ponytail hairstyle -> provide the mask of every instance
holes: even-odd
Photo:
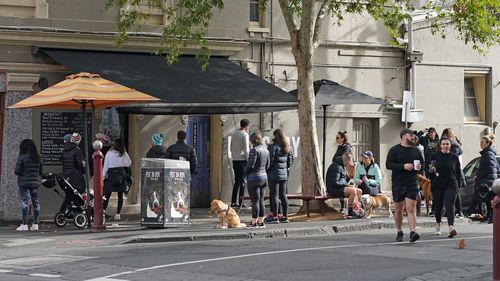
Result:
[[[348,142],[347,131],[339,131],[338,134],[343,140],[343,144],[346,144]]]
[[[288,141],[288,140],[284,134],[283,130],[279,128],[273,132],[273,142],[279,145],[284,153],[287,154],[290,152],[290,147]]]
[[[33,140],[31,139],[23,139],[20,144],[20,151],[19,155],[21,155],[27,153],[28,153],[33,161],[40,161],[40,155],[38,154],[36,146]]]
[[[491,135],[486,135],[481,137],[481,139],[485,140],[488,145],[489,146],[493,145],[495,142],[495,135],[489,134]]]
[[[262,143],[262,134],[261,136],[260,132],[255,132],[251,134],[249,138],[250,138],[250,141],[252,144],[254,146],[258,145]]]

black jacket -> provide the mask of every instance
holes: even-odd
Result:
[[[328,168],[326,176],[326,186],[328,194],[335,194],[337,189],[344,189],[348,184],[346,178],[346,171],[343,162],[342,157],[336,157]]]
[[[248,159],[246,167],[244,169],[244,174],[248,176],[247,180],[258,180],[263,178],[267,178],[267,169],[269,169],[270,162],[269,155],[269,151],[261,144],[255,146],[250,150]]]
[[[62,168],[64,173],[70,170],[75,169],[80,172],[84,174],[85,172],[85,164],[82,152],[81,151],[77,144],[72,142],[67,142],[69,143],[64,144],[62,155]]]
[[[190,163],[190,171],[192,175],[196,170],[197,164],[197,159],[195,151],[193,147],[187,144],[182,141],[177,141],[176,143],[168,147],[166,154],[168,159],[182,160],[189,161]]]
[[[493,182],[497,177],[498,165],[496,158],[496,149],[490,146],[485,148],[480,152],[481,156],[478,170],[477,170],[475,183],[476,187],[485,184],[491,186]]]
[[[352,153],[352,146],[348,143],[341,145],[338,146],[337,150],[332,159],[332,162],[334,162],[336,157],[342,157],[343,154],[347,152],[350,153]]]
[[[25,152],[25,154],[20,155],[17,161],[15,169],[15,173],[18,177],[18,186],[25,188],[39,188],[41,181],[42,169],[42,165],[41,161],[37,161],[33,160],[29,154]]]
[[[291,150],[287,153],[283,152],[281,145],[277,144],[272,144],[268,146],[270,162],[270,166],[267,171],[267,175],[269,180],[277,181],[288,180],[288,170],[293,162],[293,156]]]
[[[161,145],[153,145],[148,151],[146,155],[146,158],[160,158],[167,159],[167,149],[165,146]]]

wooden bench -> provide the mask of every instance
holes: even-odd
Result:
[[[315,200],[324,202],[329,199],[341,199],[346,197],[341,197],[329,195],[319,196],[309,195],[305,195],[298,193],[289,193],[291,194],[287,194],[287,199],[292,200],[302,200],[305,206],[306,212],[307,217],[310,217],[310,201]],[[250,196],[244,196],[243,199],[246,200],[250,200]],[[320,210],[322,215],[324,215],[325,211],[323,207]],[[265,194],[264,200],[268,200],[270,196],[266,195]]]

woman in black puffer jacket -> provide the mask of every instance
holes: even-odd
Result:
[[[36,148],[35,143],[30,139],[23,139],[20,144],[20,150],[19,157],[16,164],[15,173],[18,177],[18,183],[20,195],[22,202],[22,224],[15,230],[20,231],[28,231],[28,221],[29,199],[31,198],[33,209],[33,223],[31,227],[31,231],[37,231],[38,227],[40,210],[39,199],[39,189],[41,181],[42,167],[41,160]]]
[[[492,195],[491,188],[493,181],[497,178],[498,164],[496,158],[496,150],[493,146],[495,139],[495,135],[488,135],[481,138],[480,145],[482,149],[480,152],[481,156],[478,169],[475,176],[475,191],[472,203],[467,211],[468,215],[475,212],[483,201],[487,202],[487,218],[490,223],[492,222],[492,209],[490,203]]]
[[[293,161],[293,155],[289,143],[281,129],[276,129],[273,133],[273,144],[269,145],[268,147],[270,162],[270,166],[267,173],[269,184],[269,189],[272,217],[269,223],[288,223],[287,214],[288,203],[287,192],[288,171]],[[279,208],[280,204],[283,211],[283,217],[280,219],[278,218]]]

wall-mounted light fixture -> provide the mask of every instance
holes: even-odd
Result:
[[[221,126],[224,126],[224,121],[225,123],[227,119],[227,115],[225,114],[220,114],[219,117]]]
[[[187,124],[189,117],[189,115],[181,115],[180,118],[182,124],[185,125]]]

